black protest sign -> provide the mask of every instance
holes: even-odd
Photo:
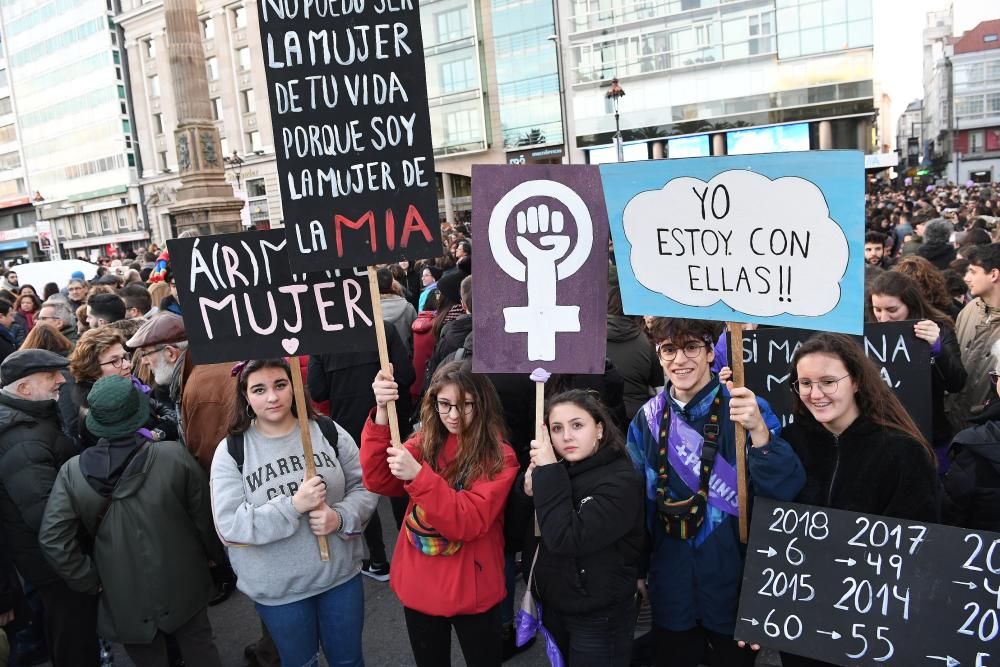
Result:
[[[880,374],[927,438],[932,436],[932,414],[930,384],[930,345],[914,335],[914,321],[866,323],[863,336],[851,336],[864,348],[866,355],[880,368]],[[809,330],[782,328],[766,328],[753,331],[745,331],[743,340],[744,384],[768,402],[784,426],[793,421],[790,382],[792,356],[801,344],[817,333]],[[733,349],[730,338],[729,349]]]
[[[420,21],[416,0],[260,0],[258,10],[289,258],[296,271],[322,270],[439,256],[442,250]]]
[[[169,240],[168,249],[189,343],[189,352],[196,364],[271,358],[345,350],[372,350],[376,347],[369,285],[365,269],[291,274],[286,253],[286,240],[282,229]]]
[[[1000,534],[890,518],[756,498],[754,508],[735,637],[792,653],[842,665],[992,665],[1000,654],[1000,570]]]

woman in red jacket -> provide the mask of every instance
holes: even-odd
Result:
[[[505,596],[503,545],[503,508],[519,468],[515,453],[502,439],[503,425],[499,400],[491,383],[458,361],[443,365],[434,375],[422,403],[422,429],[399,448],[391,447],[386,403],[398,398],[398,389],[390,373],[379,372],[373,384],[377,407],[362,432],[361,460],[364,484],[370,491],[389,496],[410,495],[405,521],[394,551],[391,586],[403,604],[408,633],[417,667],[441,667],[450,665],[450,636],[454,627],[468,667],[500,667],[502,650],[500,604]]]

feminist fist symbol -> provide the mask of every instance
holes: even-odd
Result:
[[[555,359],[555,334],[559,332],[580,332],[579,306],[561,306],[556,303],[556,283],[574,274],[586,260],[592,247],[593,227],[589,212],[579,195],[565,185],[553,181],[539,180],[522,183],[506,194],[492,211],[489,226],[490,247],[499,266],[511,277],[527,285],[527,306],[504,308],[506,333],[528,333],[528,359],[532,361],[551,361]],[[577,224],[576,245],[570,253],[571,237],[564,233],[564,214],[560,211],[553,211],[545,204],[530,206],[516,213],[516,246],[525,259],[524,264],[512,255],[508,246],[506,228],[511,212],[529,198],[541,196],[556,199],[565,206]],[[537,239],[537,245],[526,235],[545,234]]]

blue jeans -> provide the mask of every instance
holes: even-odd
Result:
[[[256,608],[273,638],[284,667],[311,667],[319,665],[318,651],[321,643],[327,661],[331,667],[363,667],[362,634],[364,615],[364,592],[360,574],[350,580],[318,595],[288,604],[272,606],[256,604]]]

